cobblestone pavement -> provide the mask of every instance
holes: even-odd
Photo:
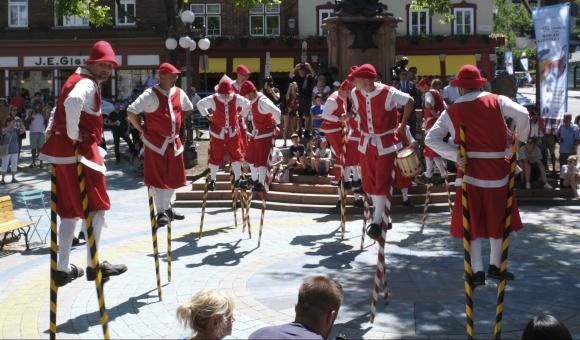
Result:
[[[388,305],[380,301],[375,325],[369,324],[370,291],[378,249],[367,240],[364,250],[360,250],[361,221],[354,218],[348,221],[346,235],[341,237],[338,215],[267,211],[261,248],[257,246],[259,210],[252,210],[252,239],[242,232],[239,212],[239,228],[234,228],[232,209],[208,209],[203,238],[197,239],[200,209],[182,209],[187,218],[173,224],[173,281],[167,284],[166,229],[159,232],[163,289],[163,302],[157,297],[146,191],[124,163],[110,166],[108,181],[113,209],[106,216],[108,226],[103,233],[100,255],[111,262],[128,264],[129,271],[105,284],[105,295],[110,321],[111,338],[178,338],[190,334],[176,322],[175,308],[202,288],[220,288],[235,298],[235,321],[231,338],[245,338],[258,327],[292,321],[299,284],[306,275],[326,274],[338,279],[345,287],[345,298],[336,323],[333,336],[340,331],[353,338],[465,338],[465,312],[462,273],[462,243],[448,237],[449,213],[431,215],[422,233],[420,222],[421,211],[415,215],[395,216],[395,228],[388,234],[387,267],[391,296]],[[507,285],[504,319],[504,338],[519,338],[528,318],[543,312],[551,313],[566,323],[576,337],[580,337],[580,252],[579,207],[528,207],[523,210],[524,230],[512,238],[509,267],[517,277]],[[0,338],[47,338],[49,322],[49,249],[36,238],[31,251],[23,251],[23,242],[9,244],[8,249],[0,253]],[[81,279],[59,290],[58,311],[58,338],[102,338],[94,283]],[[479,338],[490,338],[493,327],[497,284],[488,280],[488,285],[475,290],[475,328]],[[1,187],[2,194],[10,193],[15,200],[19,191],[31,188],[49,189],[47,172],[40,170],[23,172],[20,184]],[[72,252],[72,263],[85,267],[85,248],[82,244]],[[17,214],[23,219],[27,214],[16,199]],[[40,227],[43,237],[49,225],[45,220]]]

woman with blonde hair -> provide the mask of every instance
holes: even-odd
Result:
[[[298,86],[296,82],[291,82],[288,87],[286,95],[285,105],[285,109],[282,114],[283,120],[283,127],[282,134],[284,141],[284,147],[287,144],[286,139],[287,137],[292,135],[296,131],[297,127],[297,120],[299,109],[300,102],[299,101]]]
[[[199,292],[193,296],[189,302],[183,304],[177,308],[176,314],[179,321],[186,327],[194,330],[194,336],[187,339],[221,339],[231,334],[232,330],[232,326],[235,319],[233,315],[234,304],[232,299],[224,293],[217,290],[207,289]]]

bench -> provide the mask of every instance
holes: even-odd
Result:
[[[27,250],[31,249],[29,247],[28,232],[30,231],[30,226],[35,223],[31,221],[24,222],[18,221],[14,213],[11,197],[9,196],[2,196],[0,199],[0,235],[5,234],[0,245],[0,251],[3,249],[8,233],[14,234],[17,233],[17,237],[21,237],[22,235],[25,237],[26,249]]]

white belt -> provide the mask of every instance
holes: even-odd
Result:
[[[365,131],[361,131],[361,134],[366,137],[372,137],[370,138],[377,137],[381,137],[386,135],[393,134],[396,130],[396,128],[394,128],[392,129],[382,133],[377,134],[364,132]]]
[[[462,179],[458,178],[456,179],[455,184],[456,186],[460,186],[462,180],[469,184],[477,187],[486,188],[500,188],[508,185],[509,175],[501,179],[495,180],[488,180],[480,179],[470,176],[464,175]]]
[[[177,133],[176,135],[170,136],[166,136],[163,144],[160,148],[156,146],[145,138],[145,137],[142,138],[144,143],[148,148],[157,153],[160,155],[164,155],[167,148],[170,143],[173,143],[174,152],[174,156],[176,156],[182,153],[184,149],[183,145],[179,148],[177,148],[177,146],[175,142],[179,136]]]
[[[502,159],[509,155],[510,155],[509,149],[504,150],[506,151],[493,152],[471,151],[467,152],[467,157],[469,158],[490,159]]]

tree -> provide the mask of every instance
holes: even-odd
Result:
[[[75,15],[87,19],[93,25],[98,27],[106,25],[112,25],[112,21],[113,13],[109,5],[101,5],[99,0],[54,0],[55,4],[55,11],[58,16]],[[177,13],[188,5],[189,0],[164,0],[169,25],[174,25]],[[256,5],[281,3],[281,0],[233,0],[234,4],[240,8],[249,8]],[[115,0],[118,8],[122,11],[122,7],[119,0]],[[126,14],[121,12],[121,15]]]

